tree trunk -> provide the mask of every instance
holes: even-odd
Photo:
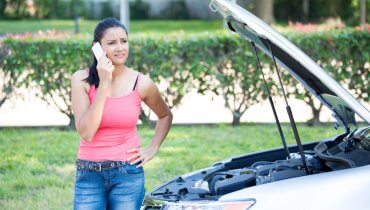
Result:
[[[0,107],[4,104],[7,99],[7,96],[6,96],[2,98],[0,98]]]
[[[54,0],[53,3],[53,10],[51,12],[52,16],[54,19],[58,18],[58,14],[57,14],[59,3],[58,1],[60,0]]]
[[[68,130],[76,130],[75,125],[75,120],[74,115],[70,115],[69,117],[70,121],[68,126]]]
[[[314,109],[313,112],[313,117],[311,121],[311,125],[314,126],[318,125],[320,122],[320,110]]]
[[[271,24],[275,21],[274,16],[274,9],[273,0],[257,0],[256,3],[255,10],[255,14],[265,22],[269,24]]]
[[[334,17],[338,15],[337,12],[339,11],[338,6],[339,8],[338,1],[336,0],[326,0],[326,4],[325,2],[326,6],[325,5],[326,9],[331,17]]]
[[[3,87],[0,87],[0,91],[4,94],[1,94],[0,101],[0,108],[5,102],[5,101],[9,99],[13,93],[13,88],[14,86],[12,82],[7,80],[6,81],[5,75],[4,73],[3,82]]]
[[[303,8],[302,6],[303,11],[302,16],[302,20],[303,22],[307,22],[309,17],[309,0],[303,0],[303,6],[302,4]]]
[[[236,126],[240,125],[240,119],[242,115],[238,112],[233,111],[235,112],[233,112],[233,117],[232,126]]]
[[[74,15],[75,29],[75,34],[78,34],[79,32],[79,23],[78,8],[78,0],[73,0],[73,11]]]
[[[140,113],[139,118],[142,122],[144,124],[150,127],[154,127],[156,123],[154,122],[156,121],[150,120],[150,118],[148,114],[147,116],[142,108],[141,110],[141,115]]]
[[[313,115],[312,119],[311,119],[306,123],[311,126],[316,126],[320,124],[321,123],[320,120],[320,114],[322,107],[322,105],[320,105],[320,107],[316,109],[314,106],[311,106],[312,111]]]
[[[360,7],[361,21],[361,25],[365,25],[366,23],[366,0],[361,0],[360,3]]]
[[[7,5],[7,1],[5,0],[0,0],[0,17],[5,17],[5,9]]]

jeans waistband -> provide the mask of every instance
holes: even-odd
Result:
[[[78,160],[77,159],[76,164],[77,169],[89,170],[96,171],[101,171],[108,170],[119,167],[125,165],[130,164],[129,162],[121,161],[112,161],[94,162],[82,160]]]

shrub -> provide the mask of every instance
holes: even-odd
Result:
[[[261,75],[256,67],[256,59],[251,52],[250,44],[236,35],[228,33],[213,33],[193,34],[177,33],[171,35],[161,36],[141,35],[130,38],[130,56],[127,65],[145,74],[149,74],[155,82],[164,84],[163,95],[168,104],[172,107],[179,105],[184,95],[195,88],[201,93],[211,92],[217,95],[222,95],[226,101],[226,105],[230,110],[235,118],[235,125],[247,108],[257,100],[263,100],[266,96],[262,87]],[[54,39],[59,36],[54,34],[53,39],[22,37],[5,39],[4,46],[8,51],[3,66],[3,72],[25,71],[29,73],[24,83],[28,85],[36,84],[42,91],[42,97],[51,104],[57,107],[73,121],[73,117],[70,107],[70,77],[74,71],[88,67],[93,57],[90,50],[91,42],[91,36],[83,36],[70,38],[62,34],[60,39]],[[358,98],[369,101],[369,67],[370,53],[364,48],[370,45],[370,33],[366,30],[345,29],[345,30],[305,34],[287,34],[288,38],[294,42],[342,84],[348,87],[353,94]],[[290,93],[304,100],[312,107],[311,101],[312,97],[305,89],[297,89],[294,80],[286,79],[285,84],[294,88],[286,88],[298,90]],[[261,56],[261,64],[270,66],[271,60]]]

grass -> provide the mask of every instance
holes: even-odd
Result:
[[[183,31],[186,33],[197,33],[207,31],[215,32],[225,30],[223,26],[223,20],[219,19],[220,20],[134,20],[130,21],[130,34],[144,33],[165,34],[173,32]],[[65,20],[49,19],[47,20],[0,20],[0,36],[5,34],[24,33],[28,32],[33,33],[40,31],[55,30],[62,32],[74,33],[74,20]],[[308,27],[317,27],[318,30],[322,30],[333,29],[336,25],[328,23],[322,23],[312,24],[315,26],[306,25],[298,27],[296,26],[292,27],[288,27],[287,23],[280,21],[272,25],[277,31],[286,33],[295,31],[296,32]],[[92,34],[95,26],[99,20],[92,20],[80,19],[79,22],[81,34]],[[310,29],[315,31],[316,29]]]
[[[161,33],[163,34],[175,31],[183,30],[185,32],[202,32],[206,29],[209,31],[218,30],[222,30],[223,28],[222,20],[213,20],[209,21],[197,20],[147,20],[143,21],[130,21],[130,32],[133,33],[149,32],[152,33]],[[50,29],[54,29],[59,31],[74,32],[74,20],[0,20],[0,34],[15,33],[36,32],[40,30],[44,31]],[[80,23],[80,29],[81,33],[92,33],[96,24],[97,24],[98,20],[87,20],[81,19],[79,23]]]
[[[76,132],[47,129],[42,130],[32,129],[19,129],[10,128],[0,130],[0,207],[6,209],[72,209],[73,189],[75,174],[74,162],[76,158],[79,137]],[[275,125],[257,125],[251,124],[234,127],[222,124],[213,126],[173,126],[167,138],[156,157],[145,166],[147,193],[162,183],[184,173],[210,166],[213,163],[230,157],[275,147],[280,147],[281,143]],[[316,127],[298,126],[302,141],[307,142],[332,136],[341,133],[328,126]],[[153,129],[145,127],[138,127],[143,146],[148,145],[154,133]],[[294,143],[293,133],[287,124],[282,127],[286,133],[289,145]]]

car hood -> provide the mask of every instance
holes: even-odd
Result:
[[[347,91],[324,71],[320,66],[301,50],[264,22],[254,15],[238,5],[227,0],[213,0],[210,5],[212,10],[220,12],[224,17],[230,29],[235,32],[248,41],[253,42],[263,52],[270,57],[272,57],[268,43],[270,43],[276,61],[282,66],[306,88],[334,113],[332,114],[340,125],[344,125],[348,128],[350,124],[355,124],[355,113],[366,122],[370,124],[370,112]]]

